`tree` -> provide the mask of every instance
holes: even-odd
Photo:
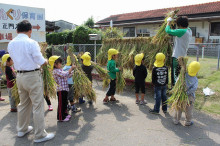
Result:
[[[119,28],[114,27],[112,28],[110,27],[106,29],[103,33],[103,39],[114,38],[123,38],[124,35]]]
[[[88,18],[84,25],[88,26],[90,28],[94,27],[94,23],[95,25],[94,20],[92,16],[89,18]]]

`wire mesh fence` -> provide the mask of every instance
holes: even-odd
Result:
[[[96,62],[96,56],[102,45],[100,44],[95,44],[97,45],[93,44],[68,44],[68,45],[73,47],[74,53],[74,54],[78,55],[79,53],[90,52],[91,56],[91,60]],[[67,44],[63,45],[53,45],[52,48],[52,55],[54,55],[61,56],[61,57],[66,63],[66,57],[68,56],[67,51]]]
[[[213,60],[212,63],[215,64],[217,69],[219,69],[220,50],[220,43],[205,43],[201,44],[190,44],[188,49],[187,54],[189,57],[195,57],[198,62],[200,60],[198,59],[203,59],[208,58]],[[72,46],[75,54],[78,55],[79,53],[90,52],[92,60],[92,61],[96,61],[96,56],[98,53],[102,45],[103,44],[68,44],[70,46]],[[67,44],[62,45],[53,45],[52,48],[52,55],[56,55],[61,56],[61,57],[66,63],[67,52]]]

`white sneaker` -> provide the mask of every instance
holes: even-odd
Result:
[[[33,141],[37,143],[38,143],[46,141],[53,139],[55,135],[52,133],[48,133],[46,137],[39,139]]]
[[[176,125],[180,124],[179,123],[179,121],[175,119],[174,118],[173,123]]]
[[[28,126],[28,130],[25,132],[18,132],[17,136],[20,137],[22,137],[33,130],[33,127],[32,126]]]

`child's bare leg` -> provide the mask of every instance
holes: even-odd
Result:
[[[134,94],[136,95],[136,101],[139,101],[139,94],[138,93]]]
[[[144,96],[146,95],[142,93],[141,96],[141,100],[144,101]]]

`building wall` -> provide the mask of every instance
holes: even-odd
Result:
[[[199,37],[202,37],[204,43],[208,42],[208,40],[210,40],[209,42],[213,43],[213,39],[219,39],[219,43],[220,41],[220,36],[209,36],[209,28],[210,22],[214,22],[220,22],[220,20],[217,20],[213,21],[207,22],[209,21],[201,21],[193,22],[189,22],[189,27],[196,27],[196,33],[199,33]],[[138,30],[143,29],[147,29],[147,32],[149,32],[150,37],[155,35],[161,24],[144,24],[146,25],[141,25],[125,26],[124,27],[122,26],[117,28],[120,28],[123,33],[123,28],[126,27],[135,27],[136,31],[136,36],[135,34],[136,38],[138,34],[137,35]],[[195,43],[196,39],[196,36],[193,36],[190,43]]]

